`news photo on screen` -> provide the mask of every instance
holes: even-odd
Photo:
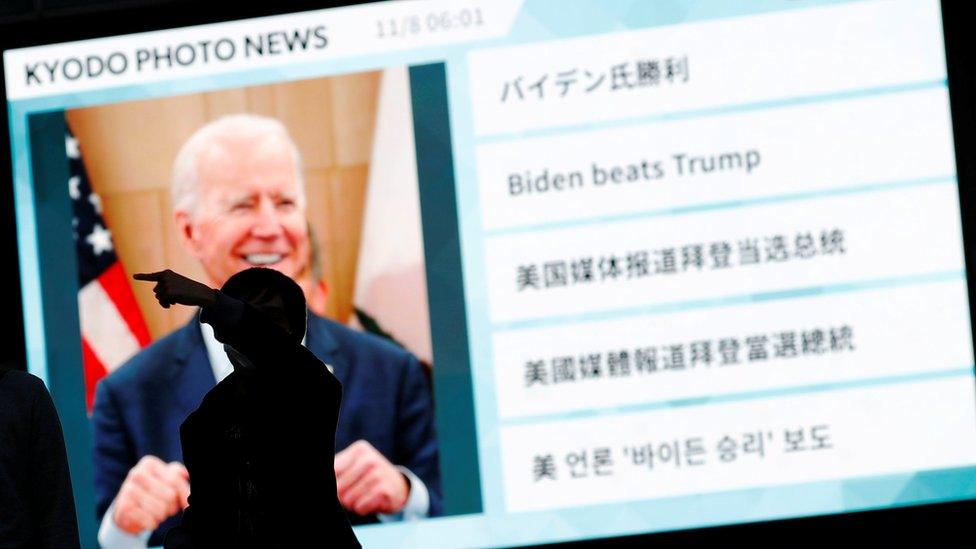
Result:
[[[7,50],[4,59],[28,371],[48,383],[61,417],[80,418],[82,429],[67,429],[72,482],[79,519],[104,548],[155,547],[180,523],[182,506],[146,515],[151,481],[192,495],[193,478],[182,459],[181,424],[239,366],[196,306],[161,307],[152,285],[132,276],[169,269],[216,289],[252,266],[278,270],[300,286],[308,308],[303,344],[343,385],[335,437],[336,496],[363,547],[487,547],[550,543],[965,500],[976,497],[976,400],[972,330],[941,7],[935,0],[676,2],[583,2],[574,10],[541,0],[425,0],[367,4]]]

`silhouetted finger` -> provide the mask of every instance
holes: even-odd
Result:
[[[134,280],[149,281],[157,281],[161,280],[165,272],[166,271],[158,271],[160,272],[146,273],[137,273],[133,275]]]

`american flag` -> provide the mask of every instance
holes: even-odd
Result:
[[[79,290],[78,296],[87,405],[91,412],[97,382],[151,342],[148,329],[136,302],[124,270],[116,254],[111,234],[103,218],[100,195],[92,191],[82,160],[78,143],[69,130],[65,135],[66,150],[69,166],[68,190],[73,206],[73,228],[78,260]]]

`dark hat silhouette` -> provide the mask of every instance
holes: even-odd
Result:
[[[307,314],[305,296],[300,286],[287,276],[275,270],[267,268],[255,267],[239,272],[228,279],[220,290],[227,295],[245,302],[267,315],[273,322],[281,327],[300,343],[304,337],[306,330]]]

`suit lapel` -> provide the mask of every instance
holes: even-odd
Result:
[[[352,386],[349,377],[351,372],[350,365],[342,353],[337,339],[333,332],[332,322],[309,312],[306,344],[310,351],[318,358],[333,368],[333,373],[343,387],[343,394],[334,443],[337,451],[345,448],[355,440],[351,434],[357,430],[354,411],[356,405],[350,404],[355,398],[347,389]]]
[[[349,366],[338,351],[339,345],[329,328],[329,321],[309,311],[306,342],[308,349],[318,358],[333,368],[334,374],[341,383],[345,383],[349,372]]]
[[[179,338],[176,347],[176,367],[172,369],[173,378],[170,386],[175,393],[175,397],[181,408],[183,418],[188,415],[198,407],[204,395],[217,384],[209,361],[199,324],[198,315],[196,315],[174,335]]]

